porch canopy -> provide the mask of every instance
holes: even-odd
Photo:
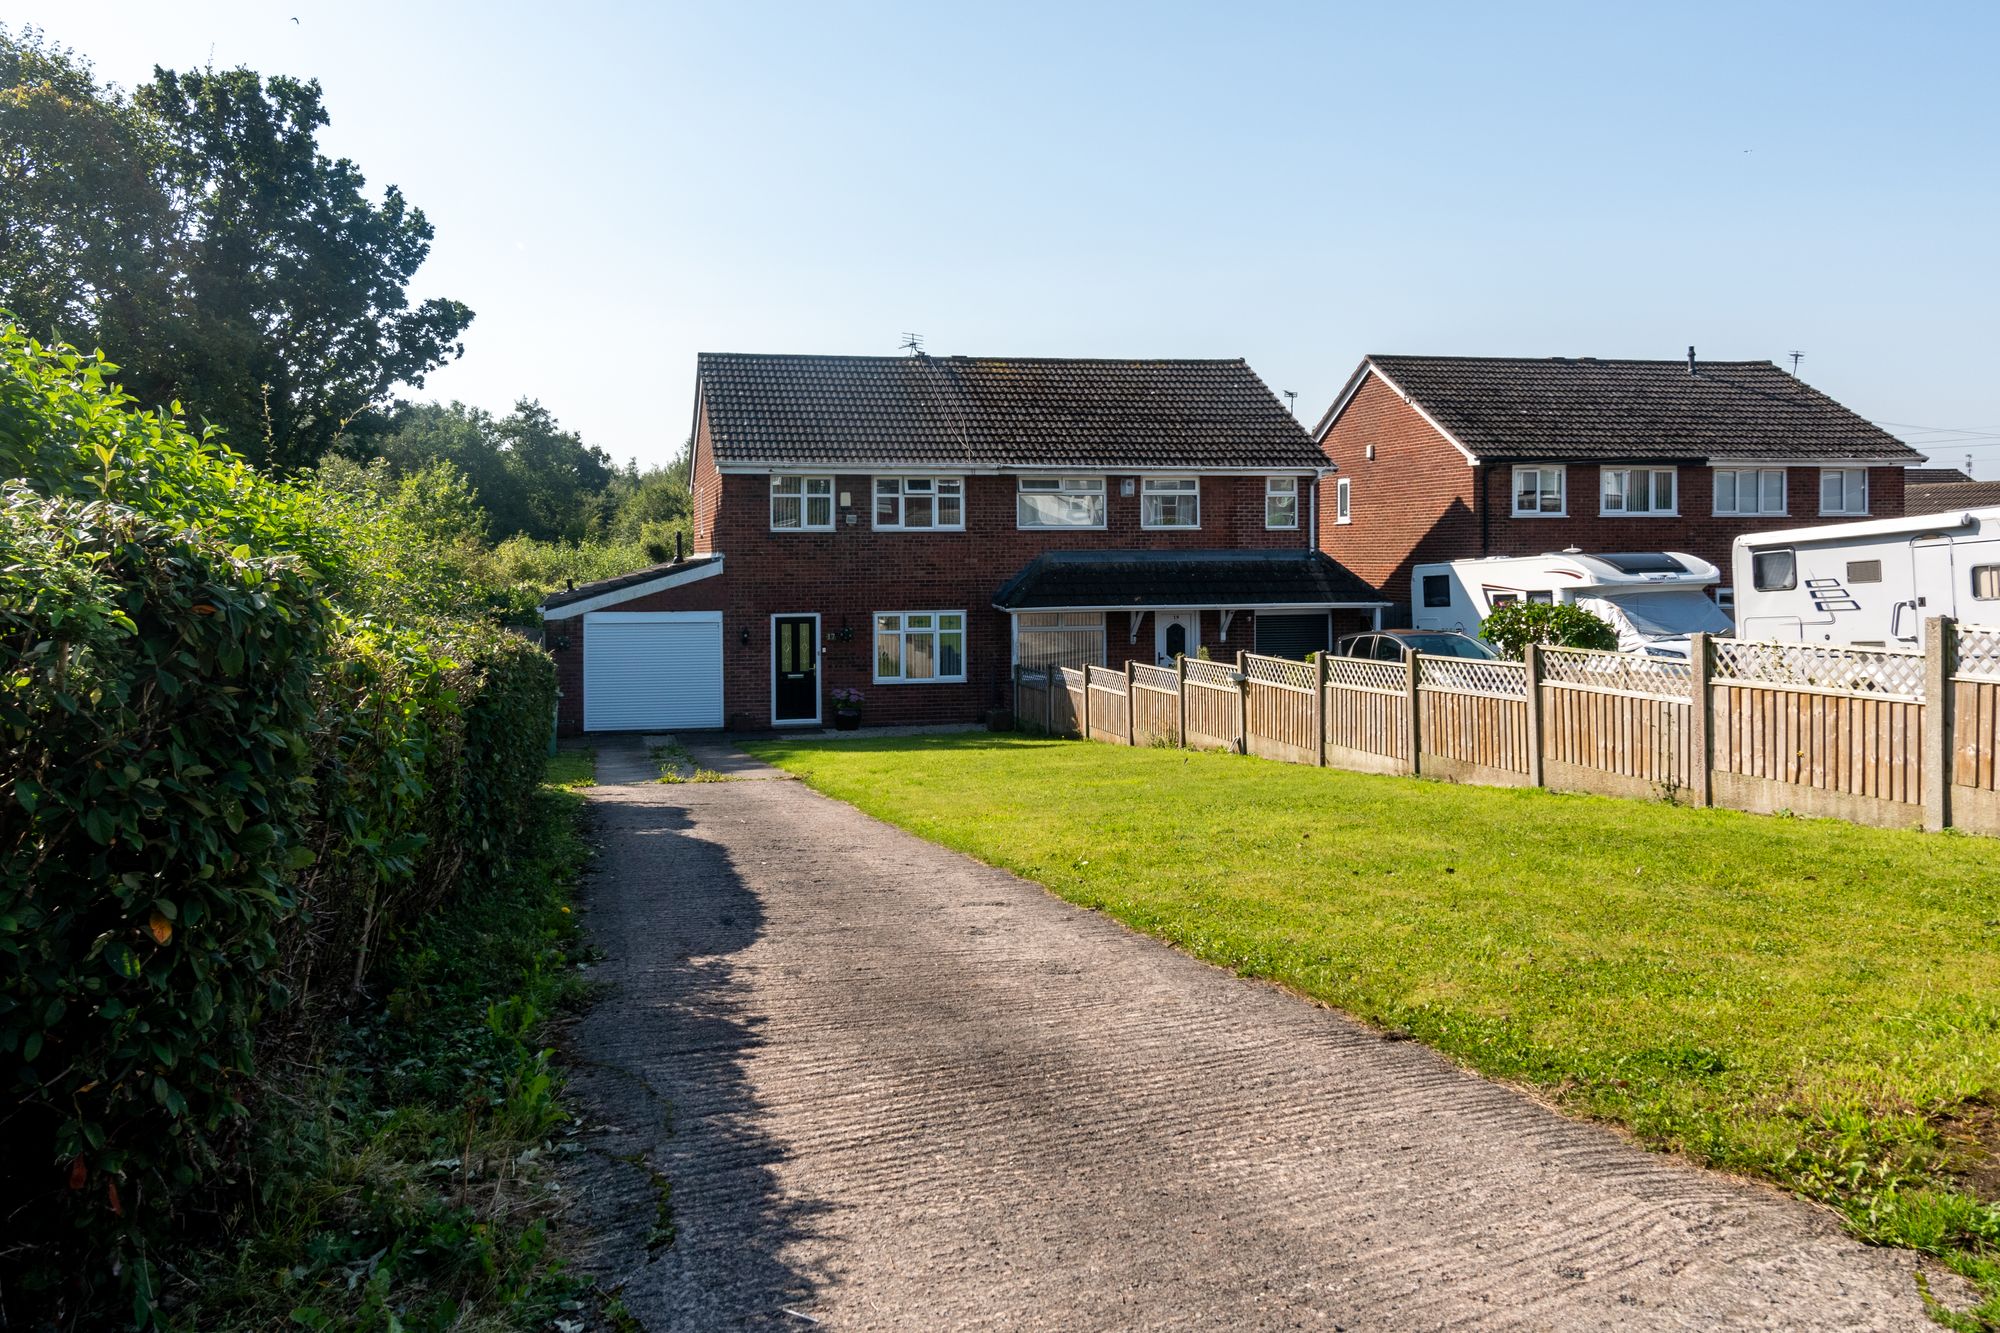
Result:
[[[1146,612],[1218,612],[1222,638],[1228,640],[1230,622],[1244,612],[1279,623],[1279,618],[1324,614],[1341,608],[1366,611],[1375,625],[1387,603],[1357,577],[1322,552],[1293,550],[1047,552],[1032,560],[996,594],[993,605],[1013,618],[1016,661],[1028,666],[1073,665],[1074,648],[1062,651],[1025,651],[1024,636],[1040,629],[1086,631],[1094,624],[1101,646],[1104,613],[1127,612],[1134,643],[1139,637],[1139,616]],[[1085,647],[1072,633],[1050,641]],[[1101,647],[1089,656],[1104,662]]]

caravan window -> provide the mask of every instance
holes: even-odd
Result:
[[[1449,574],[1430,574],[1424,576],[1422,581],[1423,595],[1423,605],[1427,608],[1447,608],[1452,605],[1451,578]]]
[[[1778,591],[1795,589],[1797,585],[1795,552],[1790,549],[1756,552],[1753,557],[1753,584],[1758,591]]]
[[[1973,567],[1971,571],[1971,595],[1976,600],[2000,600],[2000,565],[1983,565]]]
[[[1846,581],[1850,584],[1878,583],[1882,581],[1882,562],[1878,560],[1847,561],[1846,570]]]

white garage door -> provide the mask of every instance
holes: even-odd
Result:
[[[721,612],[602,612],[584,616],[584,727],[586,731],[657,730],[719,728],[723,722]]]

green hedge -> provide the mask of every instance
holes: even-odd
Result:
[[[451,895],[476,894],[501,864],[546,752],[556,693],[553,663],[536,647],[497,626],[439,616],[378,617],[367,612],[369,573],[343,557],[339,516],[315,498],[259,477],[167,415],[135,412],[96,359],[36,347],[0,327],[0,553],[0,1144],[0,1319],[101,1320],[108,1291],[130,1299],[134,1322],[152,1322],[159,1237],[217,1209],[218,1191],[237,1179],[262,1056],[309,1062],[324,1026],[366,985],[381,944]]]

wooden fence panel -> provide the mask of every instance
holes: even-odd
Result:
[[[1135,745],[1172,744],[1176,738],[1178,721],[1178,700],[1175,692],[1135,683],[1130,705],[1133,710],[1133,732]]]
[[[2000,791],[2000,775],[1996,774],[1996,749],[2000,749],[2000,680],[1961,678],[1952,681],[1954,700],[1952,750],[1954,758],[1952,780],[1955,785],[1987,792]]]
[[[1801,790],[1913,805],[1922,801],[1921,733],[1923,704],[1915,700],[1797,690],[1717,680],[1713,698],[1714,767],[1716,772],[1790,786]]]
[[[1523,664],[1418,655],[1420,772],[1462,780],[1514,784],[1526,781],[1530,771],[1526,672]]]
[[[1284,762],[1317,764],[1318,752],[1314,730],[1316,718],[1314,695],[1319,672],[1314,665],[1286,659],[1247,655],[1244,659],[1245,687],[1245,748],[1248,753]]]
[[[1090,696],[1090,738],[1121,745],[1127,742],[1127,701],[1124,674],[1102,667],[1090,666],[1085,668]]]
[[[1408,772],[1410,763],[1405,668],[1402,664],[1335,657],[1326,661],[1327,681],[1323,711],[1328,765],[1374,772]]]
[[[1070,668],[1058,668],[1062,684],[1056,700],[1059,722],[1058,735],[1081,735],[1083,714],[1084,678],[1081,670]]]

